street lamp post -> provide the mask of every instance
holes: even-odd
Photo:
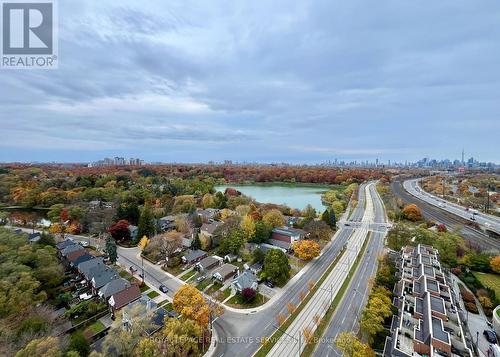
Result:
[[[144,284],[145,280],[145,276],[144,265],[144,259],[141,255],[142,271],[142,281]]]

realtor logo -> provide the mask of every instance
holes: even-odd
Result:
[[[1,37],[2,42],[1,47],[2,53],[1,64],[2,68],[57,68],[57,34],[55,5],[53,1],[47,0],[43,1],[21,2],[20,1],[1,1],[1,18],[2,22],[1,29],[2,32]]]

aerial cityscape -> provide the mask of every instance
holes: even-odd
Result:
[[[500,108],[497,94],[500,90],[500,3],[453,1],[414,3],[391,1],[376,2],[280,1],[87,1],[83,2],[0,0],[0,129],[0,356],[29,357],[310,357],[500,357]]]

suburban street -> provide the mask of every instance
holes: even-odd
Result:
[[[470,220],[473,215],[472,211],[468,210],[464,207],[454,203],[444,200],[444,199],[431,194],[422,189],[419,185],[421,179],[405,180],[403,186],[410,194],[430,204],[438,207],[446,211],[465,219]],[[478,212],[474,217],[476,223],[485,229],[488,229],[493,231],[500,235],[500,218],[482,212]]]
[[[375,276],[378,264],[378,258],[383,250],[386,230],[377,230],[372,232],[371,238],[367,247],[366,252],[361,259],[357,270],[336,311],[321,341],[314,352],[314,356],[341,356],[340,352],[334,347],[334,341],[340,332],[347,332],[351,331],[356,332],[359,328],[359,320],[363,309],[367,302],[369,293],[369,284],[370,278]],[[374,205],[374,223],[387,223],[385,211],[383,203],[378,194],[374,185],[370,186],[371,195]]]
[[[494,252],[500,251],[500,242],[496,239],[487,235],[483,232],[470,226],[466,225],[466,220],[462,218],[443,210],[442,208],[428,203],[410,194],[404,189],[402,181],[398,180],[393,180],[391,183],[391,188],[395,195],[400,198],[407,204],[416,204],[420,209],[424,217],[428,220],[443,224],[451,231],[458,230],[459,234],[466,240],[480,247],[485,250],[490,250]]]

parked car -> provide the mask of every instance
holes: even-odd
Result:
[[[205,275],[201,275],[203,276],[198,276],[200,277],[196,278],[196,282],[198,283],[206,279],[206,276]]]
[[[85,293],[80,295],[79,294],[79,299],[83,301],[84,301],[88,300],[92,298],[92,295],[87,293]]]
[[[274,284],[270,281],[269,280],[265,281],[264,285],[265,285],[270,288],[274,288]]]
[[[89,243],[85,241],[80,241],[79,244],[84,247],[88,247],[89,245]]]
[[[164,285],[160,285],[159,288],[160,291],[164,293],[167,293],[168,292],[168,288]]]
[[[497,342],[496,333],[494,331],[490,330],[484,330],[483,333],[488,342],[496,344]]]

